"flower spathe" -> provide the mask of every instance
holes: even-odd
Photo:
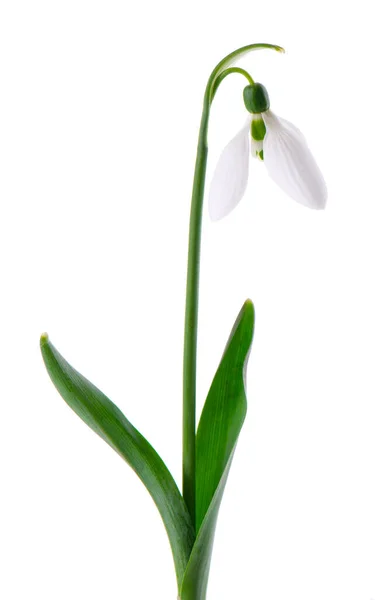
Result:
[[[272,111],[268,110],[262,113],[249,115],[243,127],[224,149],[220,157],[213,175],[209,196],[209,212],[212,220],[218,220],[228,215],[238,205],[246,190],[248,178],[250,146],[251,137],[251,154],[263,160],[269,175],[282,190],[293,199],[309,208],[316,209],[324,209],[327,197],[326,184],[301,132],[289,122],[276,116]],[[260,125],[265,126],[264,139],[254,139],[252,133],[254,129],[253,125]]]

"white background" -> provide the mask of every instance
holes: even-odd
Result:
[[[0,597],[5,600],[174,599],[176,594],[173,565],[165,532],[152,501],[130,468],[74,415],[56,393],[43,367],[37,340],[44,330],[67,359],[117,403],[131,421],[153,443],[180,484],[181,369],[187,234],[191,185],[203,90],[212,68],[227,53],[244,44],[260,41],[284,45],[285,56],[268,51],[251,54],[240,63],[268,88],[273,110],[303,130],[326,178],[329,190],[327,211],[315,213],[289,200],[268,178],[264,166],[252,160],[249,189],[237,210],[221,223],[211,224],[204,208],[198,392],[201,407],[236,314],[248,296],[256,306],[256,333],[248,371],[249,409],[219,517],[208,599],[367,600],[375,596],[375,307],[374,270],[375,240],[373,25],[368,0],[353,2],[274,0],[263,3],[248,0],[171,2],[2,0],[0,10],[0,344],[1,556]],[[220,150],[243,122],[242,79],[234,75],[223,83],[213,108],[210,132],[209,177]]]

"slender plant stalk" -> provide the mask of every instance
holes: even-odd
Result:
[[[194,526],[195,522],[196,486],[195,478],[196,448],[196,372],[199,287],[200,256],[202,215],[208,148],[207,143],[207,137],[210,108],[213,99],[218,87],[227,75],[234,73],[244,75],[249,83],[253,83],[251,76],[243,69],[231,66],[234,60],[250,51],[265,48],[283,52],[281,47],[268,44],[252,44],[241,48],[226,56],[213,70],[206,86],[198,142],[193,185],[190,218],[186,297],[184,345],[183,378],[183,495]]]
[[[183,378],[183,495],[194,525],[195,523],[195,472],[196,396],[196,367],[197,343],[199,284],[202,213],[208,148],[207,147],[207,136],[209,109],[205,101],[201,122],[198,142],[191,204],[188,259],[186,295],[185,324]]]

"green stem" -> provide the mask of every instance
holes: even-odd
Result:
[[[248,81],[252,81],[250,75],[241,68],[232,68],[224,71],[214,80],[209,80],[206,89],[199,133],[193,184],[190,219],[186,298],[184,351],[183,400],[183,495],[194,525],[195,522],[195,465],[196,461],[195,452],[196,418],[196,380],[198,313],[199,291],[200,257],[202,217],[205,182],[208,150],[207,137],[210,109],[213,98],[218,86],[225,77],[231,73],[240,73],[245,76]]]
[[[226,69],[218,75],[212,87],[211,98],[211,103],[214,96],[219,86],[224,79],[230,74],[237,73],[242,75],[246,78],[250,85],[254,85],[254,81],[248,72],[241,68],[237,67],[233,67]]]
[[[209,115],[209,105],[205,104],[202,115],[198,143],[195,167],[190,216],[188,260],[186,294],[183,381],[183,495],[194,525],[195,522],[195,439],[196,425],[195,421],[196,407],[196,366],[197,344],[199,272],[200,260],[201,232],[203,202],[208,149],[207,144],[207,135]]]
[[[230,66],[233,62],[248,52],[256,49],[267,48],[283,52],[281,47],[268,44],[253,44],[241,48],[231,53],[221,61],[212,72],[206,87],[198,141],[192,195],[190,219],[187,275],[185,321],[183,375],[183,495],[193,523],[195,525],[195,498],[196,494],[195,467],[196,405],[196,372],[199,284],[199,278],[202,214],[208,149],[207,144],[207,137],[210,107],[218,86],[225,77],[231,73],[239,73],[245,76],[249,83],[254,82],[249,74],[242,69]]]

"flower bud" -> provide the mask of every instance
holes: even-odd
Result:
[[[255,114],[263,113],[269,109],[270,105],[269,97],[266,89],[261,83],[255,83],[244,88],[243,95],[244,101],[246,108],[250,113]]]

